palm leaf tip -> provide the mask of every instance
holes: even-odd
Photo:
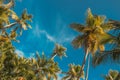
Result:
[[[87,18],[92,18],[93,16],[93,15],[90,8],[88,8],[87,11]]]

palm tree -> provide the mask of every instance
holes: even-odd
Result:
[[[35,75],[33,70],[32,69],[32,65],[30,60],[23,57],[19,57],[15,52],[15,51],[9,48],[6,48],[8,49],[3,52],[2,53],[0,57],[0,75],[1,79],[5,79],[6,80],[9,78],[9,80],[13,80],[14,79],[18,80],[20,78],[24,78],[26,80],[35,79]]]
[[[70,67],[68,72],[63,72],[66,76],[61,79],[64,80],[79,80],[80,78],[84,78],[84,72],[82,70],[82,75],[78,73],[81,71],[81,66],[79,65],[70,64],[70,66],[68,67]]]
[[[32,28],[30,24],[27,23],[27,21],[31,21],[32,23],[31,17],[32,19],[32,15],[30,15],[28,14],[26,9],[25,9],[22,14],[21,18],[19,22],[20,23],[22,28],[25,30],[27,30],[27,26],[30,28]]]
[[[45,78],[48,80],[50,80],[54,78],[56,80],[57,80],[57,73],[61,72],[60,71],[59,66],[58,68],[58,63],[57,63],[50,59],[47,59],[45,55],[43,54],[42,54],[41,58],[38,52],[36,55],[36,64],[34,65],[35,73],[38,77],[38,79],[44,80]],[[42,79],[43,77],[44,79]]]
[[[32,16],[26,13],[28,12],[24,11],[21,17],[19,18],[15,12],[11,9],[14,4],[14,0],[0,0],[0,79],[3,80],[32,80],[30,79],[36,80],[35,77],[36,77],[33,70],[32,70],[33,65],[30,60],[23,57],[21,57],[17,56],[15,52],[15,48],[12,44],[12,40],[16,38],[17,36],[17,31],[18,27],[25,29],[26,26],[30,26],[27,22],[27,21],[31,21]],[[12,28],[12,31],[10,32],[10,28]],[[17,27],[15,26],[16,24],[17,26]],[[7,30],[8,28],[9,30]]]
[[[54,59],[56,57],[54,56],[59,56],[61,58],[64,56],[66,56],[66,53],[65,52],[67,49],[61,45],[57,44],[56,45],[53,51],[53,53],[51,59]]]
[[[105,32],[108,30],[108,25],[109,27],[113,26],[109,24],[109,26],[107,22],[105,22],[105,16],[101,16],[95,15],[92,14],[90,9],[88,9],[87,12],[86,25],[79,24],[75,23],[71,24],[70,27],[77,31],[81,33],[80,35],[75,38],[72,42],[73,46],[76,48],[81,48],[79,47],[83,46],[85,53],[84,59],[82,65],[82,69],[80,70],[83,70],[85,65],[86,60],[89,53],[92,53],[93,57],[94,56],[96,51],[99,49],[101,51],[105,50],[104,49],[104,44],[101,42],[103,42],[110,39],[111,37],[110,35]]]
[[[14,25],[17,25],[16,29],[20,28],[21,33],[22,33],[22,29],[26,30],[28,26],[30,29],[31,27],[30,23],[29,25],[28,22],[29,21],[33,21],[31,19],[32,17],[33,16],[28,14],[26,9],[24,10],[20,18],[19,18],[15,12],[10,8],[13,6],[14,6],[14,0],[8,0],[8,3],[7,4],[3,4],[7,2],[5,0],[1,0],[0,3],[1,4],[0,7],[0,28],[2,31],[6,31],[6,29],[11,28],[16,26]],[[11,22],[11,19],[15,21],[13,22]]]
[[[105,80],[120,80],[120,72],[119,72],[115,70],[109,70],[109,73],[108,74],[104,76]]]

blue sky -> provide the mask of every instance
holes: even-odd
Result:
[[[56,61],[58,61],[60,66],[63,71],[67,71],[68,69],[68,65],[69,63],[80,64],[82,63],[84,53],[83,49],[78,49],[76,50],[72,47],[71,42],[78,34],[78,33],[73,30],[70,27],[69,29],[69,24],[74,23],[72,22],[83,23],[84,25],[85,21],[85,13],[88,8],[92,8],[91,9],[94,14],[106,15],[108,17],[106,18],[111,18],[115,20],[120,20],[120,13],[119,6],[120,0],[18,0],[16,3],[16,7],[13,9],[20,15],[25,7],[26,9],[27,7],[28,12],[32,14],[34,18],[33,17],[33,21],[31,24],[33,28],[26,31],[24,31],[22,36],[18,38],[20,41],[20,43],[16,43],[15,46],[17,47],[17,51],[27,57],[33,56],[33,54],[37,51],[41,52],[40,53],[44,51],[47,56],[50,57],[50,53],[51,54],[54,47],[54,44],[57,43],[64,45],[66,48],[67,46],[67,55],[68,57],[61,60],[59,58],[55,58]],[[110,68],[120,70],[120,65],[116,64],[109,63],[105,64],[102,64],[99,66],[95,68],[94,69],[91,65],[90,68],[89,80],[103,80],[103,77],[102,79],[101,74],[106,74]]]

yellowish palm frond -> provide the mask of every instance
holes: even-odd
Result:
[[[105,21],[106,17],[104,16],[102,16],[94,15],[94,26],[96,27],[97,26],[101,26]]]
[[[103,34],[102,34],[98,36],[100,43],[101,44],[105,44],[109,42],[110,43],[112,43],[114,41],[115,37],[110,34],[105,33]]]

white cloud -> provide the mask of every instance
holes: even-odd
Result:
[[[16,49],[15,52],[18,56],[23,57],[24,56],[24,52],[18,49]]]
[[[59,29],[54,30],[59,33],[51,35],[47,32],[48,31],[42,30],[40,29],[38,25],[36,25],[35,30],[34,28],[33,33],[34,37],[40,38],[42,36],[40,35],[45,35],[46,38],[50,41],[54,43],[62,43],[60,44],[67,42],[71,42],[71,40],[72,40],[74,36],[72,35],[68,35],[70,34],[65,31],[66,29],[64,26],[61,30]]]
[[[41,30],[37,24],[34,30],[33,29],[33,34],[37,37],[39,38],[41,35],[42,34],[46,36],[46,38],[52,42],[56,42],[55,38],[53,37],[48,33],[44,30]]]

